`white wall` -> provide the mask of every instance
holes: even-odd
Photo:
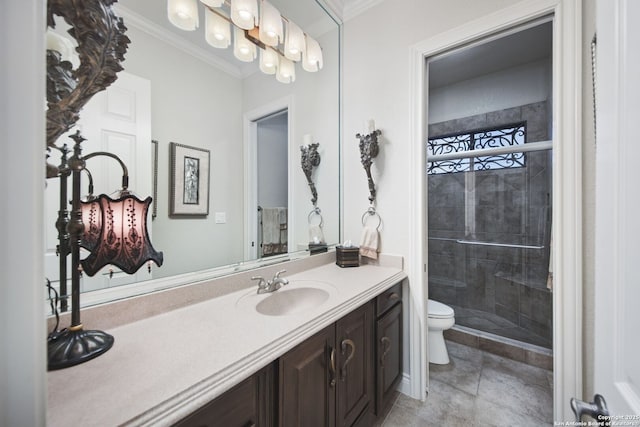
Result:
[[[259,121],[257,125],[257,134],[258,154],[257,158],[258,174],[258,205],[264,207],[288,207],[288,201],[288,125],[287,114],[281,114]]]
[[[0,426],[44,426],[46,407],[46,340],[43,298],[44,294],[44,265],[43,218],[45,128],[43,103],[45,98],[44,55],[45,2],[41,0],[23,0],[3,3],[0,19],[0,53],[5,60],[0,70],[0,137],[4,162],[0,172],[0,197],[2,201],[0,212],[0,334],[2,341],[0,348]]]
[[[551,89],[551,64],[550,59],[546,59],[484,75],[453,84],[436,88],[430,90],[429,117],[429,123],[437,123],[445,121],[519,106],[547,100]]]
[[[242,81],[235,78],[131,26],[127,32],[132,41],[123,64],[126,71],[151,80],[151,102],[152,138],[159,141],[158,184],[158,217],[152,222],[154,247],[165,254],[162,268],[154,268],[154,277],[161,277],[233,263],[243,259],[243,231],[244,223],[242,125]],[[210,174],[209,215],[205,218],[169,218],[169,161],[169,142],[173,142],[210,150]],[[215,212],[226,212],[227,223],[215,224]]]

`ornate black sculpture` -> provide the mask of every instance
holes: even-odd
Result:
[[[301,165],[309,186],[312,193],[312,197],[311,201],[314,207],[316,207],[318,198],[316,188],[312,178],[313,168],[318,166],[320,164],[321,158],[317,150],[319,146],[319,143],[310,143],[312,144],[300,146],[301,154]]]
[[[61,16],[72,27],[68,32],[78,43],[77,49],[81,63],[77,70],[72,70],[69,61],[60,61],[60,55],[48,52],[47,61],[47,99],[48,103],[47,120],[47,146],[53,147],[60,136],[72,128],[79,118],[79,112],[92,96],[105,89],[117,79],[116,74],[123,69],[121,65],[130,40],[125,34],[126,29],[121,18],[115,15],[112,6],[117,0],[49,0],[47,7],[47,23],[49,27],[55,28],[54,16]]]
[[[360,141],[359,145],[361,162],[365,170],[367,175],[370,194],[369,198],[370,204],[374,204],[376,197],[376,192],[375,185],[371,173],[371,166],[374,158],[378,155],[379,151],[378,138],[381,134],[381,130],[374,130],[370,133],[362,136],[359,132],[356,136]]]

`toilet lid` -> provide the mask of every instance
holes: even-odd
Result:
[[[450,307],[444,304],[437,301],[432,300],[428,299],[428,317],[435,318],[449,318],[454,316],[454,310]]]

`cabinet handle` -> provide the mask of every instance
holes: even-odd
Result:
[[[398,293],[396,292],[394,292],[390,294],[386,297],[390,300],[393,300],[400,299],[400,297]]]
[[[350,352],[341,369],[341,378],[344,382],[346,375],[346,368],[347,366],[353,358],[356,350],[356,346],[354,342],[350,339],[344,339],[341,344],[342,353],[344,354],[346,351],[346,347],[349,346],[350,348]]]
[[[381,342],[383,350],[383,352],[380,359],[380,366],[384,367],[384,362],[386,357],[390,351],[391,349],[391,339],[385,336],[381,338]]]
[[[331,348],[330,359],[330,375],[331,373],[330,380],[330,387],[334,387],[336,383],[336,375],[335,354],[335,348]]]

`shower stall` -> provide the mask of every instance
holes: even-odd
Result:
[[[450,134],[451,124],[446,122],[430,125],[428,148],[428,265],[429,297],[451,306],[455,312],[456,324],[551,349],[552,337],[552,280],[550,276],[551,224],[551,144],[547,136],[547,105],[541,102],[493,113],[493,122],[485,115],[458,122],[457,126],[466,129],[484,119],[484,128]],[[505,125],[506,120],[516,117],[520,121]]]

